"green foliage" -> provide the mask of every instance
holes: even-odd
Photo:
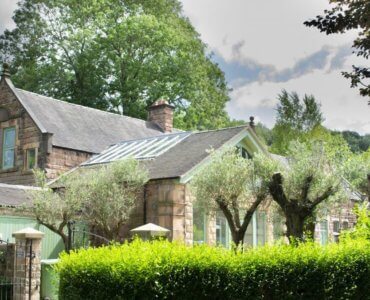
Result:
[[[343,137],[348,143],[351,149],[351,151],[355,153],[364,152],[368,150],[370,146],[370,134],[368,134],[361,136],[359,133],[351,131],[344,131],[340,133],[342,133]]]
[[[69,255],[63,254],[57,268],[60,278],[60,299],[222,299],[369,299],[370,289],[370,246],[368,242],[356,241],[351,243],[335,244],[323,247],[311,243],[301,244],[295,247],[285,245],[277,246],[267,246],[241,253],[236,253],[224,249],[202,245],[191,248],[183,245],[163,241],[147,242],[137,240],[130,244],[77,251]]]
[[[334,6],[329,10],[325,10],[323,16],[318,16],[314,19],[304,22],[306,26],[314,27],[327,34],[342,34],[347,31],[356,32],[357,36],[352,45],[355,54],[367,60],[370,54],[370,20],[369,16],[370,8],[370,0],[330,0],[329,2]],[[341,72],[345,77],[351,80],[351,87],[359,87],[360,94],[363,96],[370,96],[370,68],[363,66],[352,66],[352,72]]]
[[[148,179],[147,170],[140,165],[139,162],[133,159],[127,159],[118,161],[106,165],[93,168],[83,168],[71,173],[62,176],[58,182],[60,188],[54,191],[46,184],[46,178],[44,173],[38,169],[35,173],[37,181],[42,190],[32,191],[31,195],[33,202],[31,210],[39,222],[47,227],[61,236],[66,246],[68,237],[65,232],[65,227],[69,221],[80,219],[95,227],[98,231],[108,239],[119,241],[119,232],[122,225],[127,221],[136,201],[140,195],[142,188]]]
[[[357,220],[355,227],[351,230],[343,232],[340,236],[340,240],[341,242],[350,243],[354,240],[361,240],[370,241],[370,215],[368,205],[368,203],[367,203],[360,206],[354,208],[354,211],[357,217],[356,222]]]
[[[251,159],[246,159],[242,157],[237,149],[232,148],[222,152],[213,152],[211,155],[211,161],[193,178],[191,183],[198,206],[213,214],[218,210],[222,211],[226,218],[233,238],[233,242],[237,245],[242,241],[246,230],[254,212],[262,201],[264,201],[268,193],[267,180],[273,169],[275,169],[277,164],[272,160],[265,160],[265,154],[257,154]]]
[[[147,107],[160,97],[165,97],[176,106],[175,119],[175,126],[184,129],[198,129],[222,127],[228,123],[228,117],[224,109],[228,99],[228,90],[223,73],[207,53],[206,46],[200,39],[199,35],[182,12],[181,3],[177,0],[134,1],[130,0],[102,0],[98,1],[84,0],[25,0],[20,2],[14,16],[16,27],[13,31],[6,30],[0,37],[0,60],[9,61],[12,66],[13,80],[18,87],[75,103],[140,118],[146,118]]]
[[[289,147],[290,141],[299,139],[304,134],[310,131],[321,124],[324,120],[324,119],[320,110],[320,106],[312,95],[303,95],[302,101],[296,92],[288,93],[285,89],[278,96],[279,103],[277,106],[277,112],[276,123],[273,129],[273,143],[271,147],[271,151],[278,154],[285,155]]]

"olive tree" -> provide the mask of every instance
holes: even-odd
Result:
[[[253,159],[245,159],[234,149],[229,149],[224,152],[212,152],[210,161],[192,180],[191,184],[198,205],[203,208],[209,213],[213,214],[217,211],[221,211],[224,215],[231,231],[232,239],[236,246],[241,245],[246,231],[254,213],[258,207],[266,198],[268,194],[268,189],[267,180],[273,169],[276,163],[272,160],[268,160],[268,162],[263,162],[265,155],[261,154],[256,155]]]
[[[127,159],[94,168],[81,168],[76,171],[61,177],[58,186],[63,186],[55,191],[48,186],[44,174],[40,171],[36,172],[37,181],[43,188],[39,191],[33,191],[31,195],[33,201],[31,209],[38,222],[42,224],[54,232],[60,235],[66,247],[68,246],[68,236],[66,233],[66,227],[69,221],[76,220],[82,220],[97,229],[97,231],[109,240],[119,241],[119,235],[121,227],[127,222],[136,202],[140,198],[140,193],[148,179],[147,171],[135,159]]]
[[[269,181],[269,192],[273,199],[281,208],[286,218],[287,236],[292,237],[297,240],[303,240],[305,228],[309,224],[317,211],[319,206],[327,208],[338,203],[342,200],[348,198],[342,186],[343,178],[339,168],[329,160],[322,145],[318,144],[307,145],[296,142],[291,144],[287,159],[288,164],[282,164],[271,177]]]

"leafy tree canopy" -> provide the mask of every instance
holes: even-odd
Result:
[[[355,54],[368,60],[370,53],[370,0],[330,0],[330,3],[334,4],[333,8],[329,10],[325,10],[323,16],[318,16],[314,19],[304,22],[306,26],[319,28],[318,29],[322,32],[329,34],[343,33],[350,30],[357,30],[358,34],[352,45]],[[360,94],[363,96],[370,96],[370,68],[366,66],[352,66],[352,72],[341,72],[345,77],[351,80],[351,87],[359,87]]]
[[[272,151],[279,154],[285,155],[287,152],[291,141],[296,139],[303,135],[322,123],[324,119],[320,109],[320,105],[312,95],[305,95],[301,100],[298,94],[294,92],[290,93],[284,90],[278,96],[279,103],[278,103],[277,108],[276,123],[273,129],[273,143],[271,147]]]
[[[7,30],[0,37],[0,59],[11,63],[14,82],[18,87],[75,103],[135,117],[146,118],[146,107],[162,96],[176,106],[175,126],[185,129],[215,128],[225,126],[228,122],[228,117],[224,109],[228,99],[228,90],[223,73],[207,53],[206,45],[200,40],[199,35],[189,21],[183,14],[180,2],[176,0],[103,0],[99,1],[83,0],[21,0],[13,18],[16,25],[14,30]]]

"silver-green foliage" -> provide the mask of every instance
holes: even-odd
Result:
[[[267,180],[272,171],[276,168],[276,162],[272,160],[265,161],[264,154],[257,154],[251,161],[242,157],[233,148],[223,152],[213,152],[211,155],[211,161],[193,178],[191,183],[198,206],[203,208],[210,213],[214,213],[218,210],[222,211],[226,218],[233,238],[233,242],[237,245],[242,241],[248,225],[254,212],[262,201],[266,199],[268,192]]]
[[[142,189],[148,178],[147,171],[135,159],[126,159],[102,166],[88,169],[80,169],[64,176],[60,179],[59,185],[63,187],[53,191],[47,184],[45,176],[42,171],[36,171],[36,175],[39,184],[43,190],[32,192],[31,196],[33,200],[32,211],[38,221],[60,235],[65,243],[67,242],[67,236],[65,233],[65,227],[69,221],[74,220],[81,219],[93,226],[102,234],[107,238],[113,240],[119,240],[119,232],[122,225],[126,223],[135,205],[136,200],[140,197]]]

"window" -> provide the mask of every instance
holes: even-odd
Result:
[[[262,212],[257,212],[257,245],[264,245],[266,242],[266,213],[261,211]]]
[[[37,164],[37,153],[36,148],[26,149],[26,154],[25,169],[27,170],[31,170],[35,168]]]
[[[222,245],[227,248],[230,246],[230,235],[231,235],[227,221],[222,212],[218,212],[216,216],[216,241],[218,245]]]
[[[207,229],[207,217],[203,210],[202,210],[198,208],[194,207],[193,216],[193,240],[195,244],[199,244],[206,243],[207,237],[207,233],[206,235]]]
[[[5,128],[3,132],[3,139],[2,160],[2,168],[5,169],[13,168],[14,167],[15,157],[15,144],[16,132],[15,127],[8,127],[10,128]]]
[[[259,245],[264,245],[266,242],[266,213],[262,211],[257,210],[253,215],[253,216],[247,228],[247,230],[244,237],[244,242],[246,245],[255,247]]]
[[[343,221],[342,225],[342,229],[345,230],[347,230],[349,228],[349,224],[348,221]]]
[[[340,222],[338,220],[334,220],[336,221],[333,221],[333,236],[334,242],[339,242],[340,226]]]
[[[244,147],[240,146],[235,147],[237,148],[237,150],[243,158],[250,159],[253,157],[251,155]]]
[[[328,223],[325,219],[324,221],[320,222],[320,241],[321,245],[326,245],[328,242]]]

